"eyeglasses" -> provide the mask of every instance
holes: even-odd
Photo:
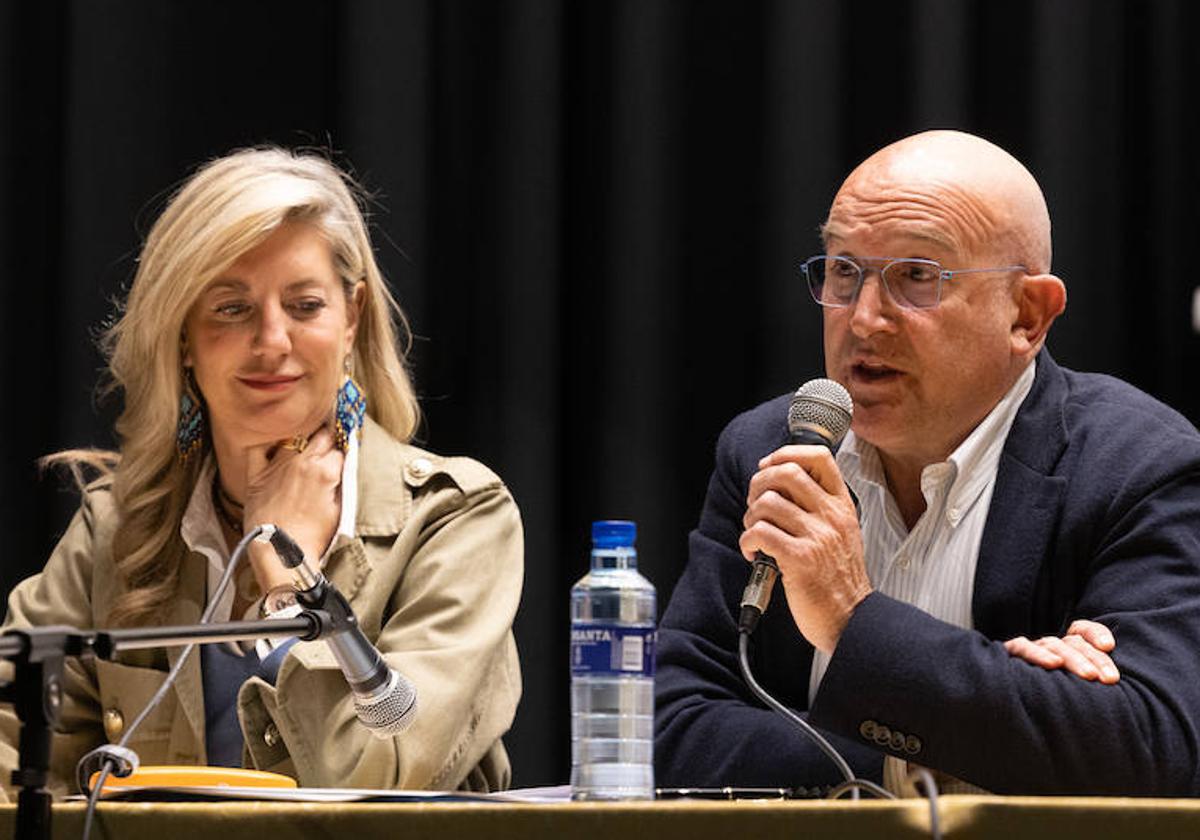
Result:
[[[838,308],[848,307],[857,298],[871,265],[877,265],[881,282],[894,302],[902,308],[929,309],[939,305],[942,283],[959,275],[994,272],[1028,271],[1025,266],[1015,265],[996,267],[946,270],[936,261],[916,258],[900,259],[885,257],[870,257],[856,258],[820,255],[809,258],[800,266],[813,298],[820,306]]]

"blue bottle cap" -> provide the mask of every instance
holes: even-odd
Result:
[[[636,525],[633,521],[617,520],[602,520],[593,522],[592,529],[592,543],[595,548],[633,547],[636,539]]]

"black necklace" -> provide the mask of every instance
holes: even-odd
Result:
[[[214,509],[221,521],[234,533],[241,536],[243,532],[242,520],[244,512],[244,507],[231,497],[221,485],[219,474],[214,476],[212,491],[212,498]]]

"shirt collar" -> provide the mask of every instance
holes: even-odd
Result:
[[[212,566],[223,568],[228,558],[228,554],[212,499],[212,484],[215,479],[216,465],[214,456],[210,453],[205,458],[180,525],[180,535],[189,549],[204,555]]]
[[[1002,399],[950,456],[948,460],[955,466],[958,479],[954,481],[947,498],[947,516],[955,526],[964,511],[978,499],[983,490],[994,480],[1003,446],[1018,410],[1033,385],[1036,362],[1030,362]]]
[[[349,444],[343,463],[341,485],[341,509],[337,530],[330,548],[336,548],[347,540],[352,540],[355,535],[355,525],[358,507],[358,477],[360,438],[359,434],[349,434]]]
[[[1021,404],[1031,390],[1035,376],[1035,362],[1031,362],[997,404],[945,461],[925,466],[921,476],[922,493],[931,507],[940,490],[946,492],[945,516],[952,527],[956,526],[966,511],[994,479],[1004,443]],[[860,496],[872,490],[887,491],[886,480],[877,448],[849,431],[836,456],[837,463],[850,487]]]

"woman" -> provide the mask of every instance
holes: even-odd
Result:
[[[390,739],[375,738],[357,721],[346,682],[323,642],[248,646],[206,646],[189,659],[176,685],[129,743],[145,764],[241,764],[291,775],[307,786],[488,790],[508,785],[509,762],[500,738],[511,724],[521,689],[512,625],[523,577],[522,536],[517,508],[503,483],[483,465],[467,459],[437,457],[407,444],[420,417],[392,323],[404,323],[374,260],[364,220],[347,178],[323,158],[267,147],[236,152],[202,167],[173,198],[148,235],[123,315],[106,339],[113,387],[123,392],[119,453],[68,452],[55,459],[102,470],[42,573],[17,585],[10,598],[5,626],[64,624],[80,627],[195,623],[243,532],[268,521],[286,530],[349,600],[365,633],[418,691],[418,711],[411,729]],[[113,661],[69,661],[62,731],[54,740],[53,769],[59,792],[72,784],[76,760],[106,739],[115,742],[155,691],[180,650],[132,652]],[[289,614],[290,579],[269,547],[255,542],[214,620]],[[16,764],[16,720],[8,708],[0,712],[0,779]]]

